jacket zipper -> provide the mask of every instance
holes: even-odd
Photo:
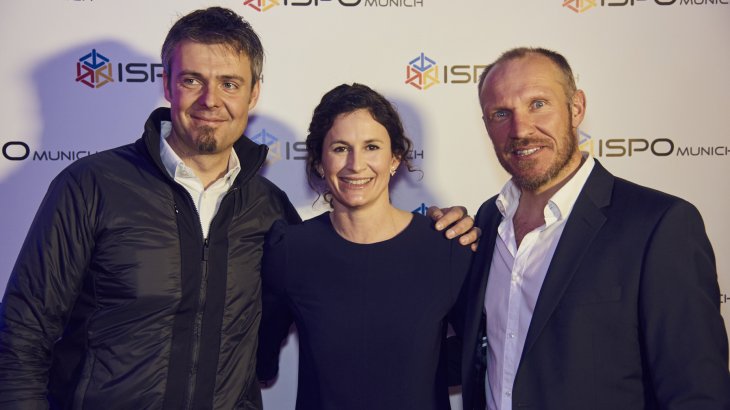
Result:
[[[204,238],[201,259],[202,274],[198,304],[193,324],[193,335],[191,365],[188,381],[187,397],[185,403],[185,409],[188,410],[192,408],[197,380],[197,375],[200,352],[200,347],[202,335],[202,322],[205,309],[209,271],[209,238]],[[200,224],[200,215],[189,192],[184,189],[191,201],[199,222],[200,232],[201,238],[203,235],[202,227]],[[221,200],[221,205],[231,193],[239,189],[238,187],[231,187]],[[218,216],[217,212],[211,221],[210,226],[212,227],[215,220]]]
[[[208,258],[209,242],[208,238],[204,238],[203,243],[201,258],[202,276],[200,285],[198,302],[193,323],[193,335],[191,364],[188,377],[188,385],[186,398],[184,404],[184,409],[191,409],[193,402],[195,389],[197,378],[197,371],[200,352],[200,344],[202,324],[202,319],[206,300],[208,275]],[[200,220],[200,216],[192,196],[186,189],[182,188],[190,202],[189,202],[197,217],[200,237],[203,237],[203,232]],[[174,203],[175,213],[179,215],[179,207]]]
[[[196,312],[194,326],[193,330],[192,359],[188,381],[188,390],[186,399],[184,405],[184,409],[190,409],[193,404],[194,394],[196,383],[198,363],[200,352],[200,344],[202,324],[203,309],[206,301],[208,274],[208,261],[209,243],[208,238],[204,238],[202,259],[203,275],[201,282],[201,286],[198,307]],[[145,148],[152,158],[153,161],[168,179],[172,186],[176,186],[184,192],[190,200],[193,208],[200,222],[200,216],[193,199],[189,192],[178,184],[173,177],[168,174],[159,156],[159,140],[156,144],[152,144],[152,139],[143,136]],[[258,157],[255,162],[250,163],[255,165],[244,175],[239,174],[237,179],[221,201],[221,203],[233,192],[240,189],[240,185],[245,184],[250,179],[257,174],[264,165],[269,148],[265,145],[259,145]],[[177,204],[173,204],[175,213],[179,215],[179,209]],[[202,227],[199,222],[200,232],[200,236],[203,237]],[[159,131],[153,130],[150,132],[156,133],[159,137]],[[211,222],[211,227],[217,216],[217,213]],[[150,130],[146,129],[145,134]]]
[[[202,323],[207,294],[208,275],[209,271],[208,266],[209,240],[210,239],[206,238],[203,245],[201,265],[202,263],[202,274],[198,304],[193,324],[193,336],[191,366],[188,385],[188,395],[185,408],[189,409],[192,407],[197,379],[197,373],[199,361],[200,349],[200,343],[202,335]]]

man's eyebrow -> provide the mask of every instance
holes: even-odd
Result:
[[[234,80],[243,84],[247,83],[246,82],[245,77],[233,74],[224,74],[216,76],[216,79],[223,81],[227,81]],[[196,71],[190,70],[182,70],[178,73],[177,77],[186,76],[191,76],[201,78],[204,76],[202,74]]]
[[[245,78],[241,76],[237,75],[220,75],[216,77],[217,79],[225,81],[230,80],[234,80],[243,84],[247,83],[246,82]]]

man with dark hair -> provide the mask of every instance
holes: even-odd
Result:
[[[296,224],[301,220],[284,193],[258,173],[268,150],[243,137],[250,111],[258,101],[263,54],[261,42],[248,23],[231,10],[214,7],[186,14],[173,25],[162,48],[165,96],[171,107],[154,110],[145,124],[144,133],[137,142],[81,159],[62,171],[52,182],[31,227],[9,280],[0,313],[0,408],[175,409],[261,409],[261,396],[254,368],[260,314],[260,266],[264,236],[277,218]]]
[[[584,92],[576,88],[570,66],[562,55],[546,49],[520,48],[508,51],[484,70],[479,83],[479,96],[485,125],[500,163],[512,177],[498,195],[483,203],[475,220],[484,233],[467,284],[465,325],[456,324],[464,339],[462,378],[465,409],[507,410],[517,408],[549,410],[590,409],[730,409],[730,383],[727,336],[722,316],[714,255],[698,210],[685,200],[614,177],[596,160],[578,150],[578,128],[585,116],[586,102]]]
[[[136,142],[76,161],[54,179],[32,225],[7,286],[0,323],[0,404],[22,407],[85,408],[261,408],[261,400],[255,372],[256,331],[259,321],[259,266],[263,237],[275,219],[300,220],[284,193],[257,173],[268,149],[242,137],[249,113],[258,100],[263,51],[260,41],[246,21],[228,9],[212,8],[189,13],[174,24],[163,45],[165,96],[172,108],[158,108],[148,118],[143,136]]]

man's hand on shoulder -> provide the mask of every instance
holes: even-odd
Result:
[[[447,208],[440,208],[436,206],[432,206],[427,209],[427,214],[431,219],[435,221],[435,228],[439,231],[445,231],[445,236],[450,239],[458,237],[459,243],[465,246],[470,244],[472,250],[476,251],[478,244],[478,240],[481,235],[481,231],[478,227],[474,227],[474,219],[468,215],[466,208],[462,206],[455,206]]]

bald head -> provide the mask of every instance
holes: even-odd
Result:
[[[508,61],[536,55],[541,56],[549,60],[561,74],[561,80],[566,97],[570,98],[574,94],[577,89],[573,73],[571,68],[566,58],[560,54],[554,51],[542,48],[519,47],[511,49],[501,54],[499,58],[487,66],[482,72],[479,78],[478,87],[478,91],[480,98],[482,94],[486,79],[490,72],[496,67]]]

